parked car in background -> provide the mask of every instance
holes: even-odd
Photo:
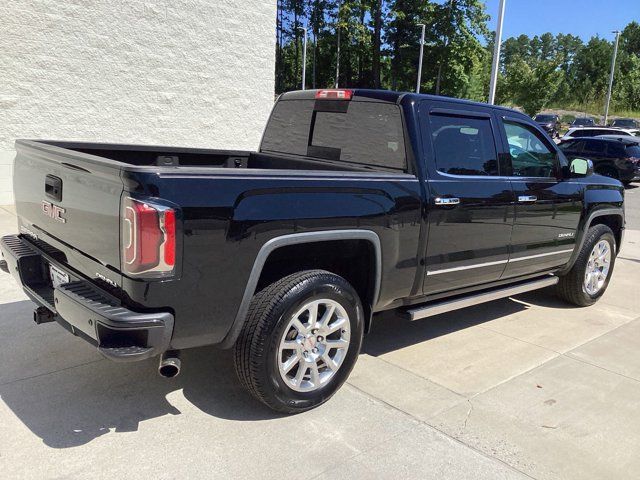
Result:
[[[594,126],[596,125],[593,119],[589,117],[584,117],[580,118],[577,118],[572,122],[570,126],[572,127],[589,126]]]
[[[579,138],[561,142],[559,146],[569,160],[576,158],[587,158],[593,161],[595,173],[617,179],[627,185],[631,182],[640,180],[640,139],[628,136],[612,135],[606,136]]]
[[[640,129],[640,123],[634,119],[626,118],[616,119],[611,122],[610,126],[619,128],[630,129]]]
[[[534,121],[539,125],[553,138],[559,138],[559,131],[561,124],[560,120],[558,115],[552,114],[539,114],[534,117]]]
[[[634,136],[636,131],[609,127],[572,127],[562,136],[562,140],[568,140],[573,138],[590,137],[605,135],[611,135]]]

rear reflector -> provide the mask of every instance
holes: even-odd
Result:
[[[317,99],[345,100],[351,100],[353,95],[353,91],[348,89],[332,90],[324,90],[318,90],[315,95],[316,100]]]
[[[176,224],[175,209],[137,200],[128,197],[123,200],[122,229],[122,270],[129,275],[153,277],[172,275],[175,267],[176,233]]]

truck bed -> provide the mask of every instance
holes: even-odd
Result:
[[[284,154],[270,154],[252,151],[156,146],[79,142],[18,140],[19,143],[56,151],[62,149],[83,155],[72,155],[78,161],[98,161],[111,160],[114,166],[123,167],[127,165],[142,167],[199,167],[222,168],[309,170],[362,171],[371,171],[371,168],[335,161]]]

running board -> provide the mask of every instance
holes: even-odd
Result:
[[[410,309],[406,311],[410,321],[417,320],[455,310],[460,309],[495,300],[550,286],[558,283],[559,278],[555,276],[548,276],[541,279],[526,282],[504,288],[500,288],[482,293],[469,295],[459,299],[440,301]]]

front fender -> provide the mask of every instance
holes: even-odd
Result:
[[[584,207],[580,222],[577,231],[575,247],[573,252],[569,261],[558,273],[560,275],[567,273],[573,266],[581,250],[585,240],[586,233],[590,227],[596,222],[598,217],[609,216],[618,217],[621,228],[620,237],[621,242],[625,224],[624,215],[624,187],[617,181],[606,178],[612,183],[603,185],[588,185],[584,192]]]

